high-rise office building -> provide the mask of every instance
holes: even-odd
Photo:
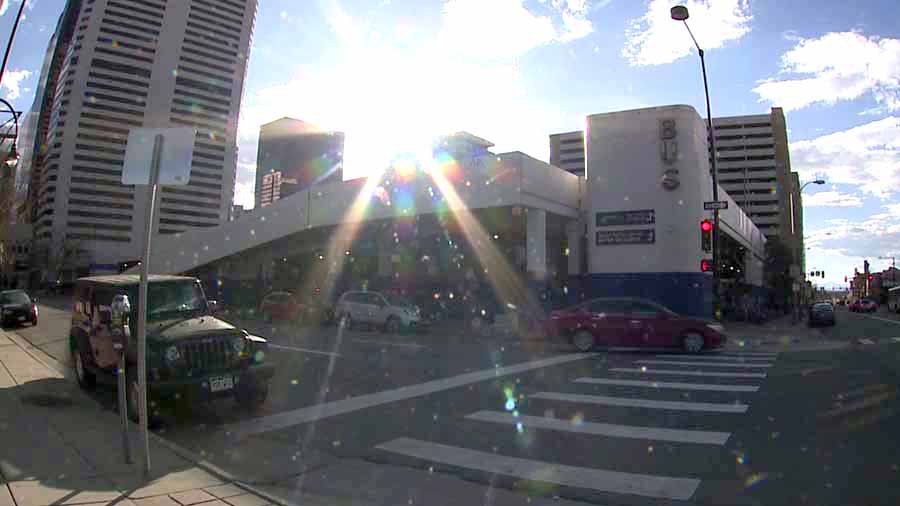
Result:
[[[326,131],[306,122],[286,117],[261,126],[258,147],[255,201],[256,208],[266,205],[316,184],[342,180],[344,134],[340,132]],[[269,184],[266,188],[263,179],[270,176]],[[274,181],[273,173],[279,173],[278,182]]]
[[[29,199],[23,214],[33,223],[36,242],[48,252],[61,249],[62,243],[75,242],[80,250],[86,250],[92,264],[108,265],[138,257],[143,243],[143,213],[149,197],[147,188],[121,185],[120,181],[128,134],[131,128],[146,127],[190,126],[197,130],[191,174],[187,186],[162,188],[154,228],[158,234],[173,234],[195,227],[214,227],[228,220],[233,198],[236,164],[236,129],[258,0],[68,0],[50,44],[33,113],[35,120],[28,143],[31,153]]]
[[[579,176],[585,176],[585,160],[584,131],[574,131],[572,132],[554,134],[550,135],[550,164]]]

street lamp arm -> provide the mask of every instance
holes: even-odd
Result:
[[[802,193],[803,189],[810,184],[815,184],[820,185],[825,184],[825,181],[821,179],[819,179],[815,180],[809,181],[801,185],[800,189],[799,189],[798,193]]]
[[[14,144],[18,138],[19,127],[18,120],[18,114],[13,107],[6,99],[0,98],[0,103],[6,106],[6,107],[12,115],[14,123]]]
[[[704,53],[703,49],[700,47],[698,43],[689,26],[686,21],[687,20],[682,20],[682,22],[687,29],[688,32],[693,42],[701,57],[703,57]]]

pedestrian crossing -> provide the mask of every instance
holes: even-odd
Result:
[[[597,368],[592,376],[574,375],[551,391],[543,384],[530,388],[526,382],[517,386],[521,396],[512,396],[503,409],[480,409],[448,422],[457,427],[450,431],[458,436],[404,436],[379,443],[374,448],[393,458],[440,465],[466,473],[476,472],[487,473],[486,481],[502,475],[519,483],[523,481],[557,486],[557,494],[569,488],[575,496],[598,493],[602,500],[614,500],[621,495],[668,500],[690,500],[704,479],[719,459],[730,459],[726,446],[733,434],[727,428],[735,423],[735,417],[745,416],[751,408],[751,401],[779,356],[774,353],[736,353],[709,355],[637,355],[628,367]],[[507,443],[514,437],[539,438],[539,448]],[[655,445],[666,445],[669,457],[653,455]],[[696,461],[679,458],[687,455],[702,455]],[[569,448],[556,453],[552,448]]]

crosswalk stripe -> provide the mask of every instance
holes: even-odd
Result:
[[[610,368],[609,370],[615,372],[638,373],[649,375],[652,374],[675,375],[691,376],[710,377],[752,378],[767,378],[767,373],[757,373],[702,371],[676,370],[654,369],[647,369],[648,368]]]
[[[900,337],[895,337],[890,339],[893,341],[891,342],[900,343]]]
[[[691,498],[700,484],[700,480],[694,479],[630,473],[557,464],[536,460],[511,457],[408,438],[399,438],[376,446],[381,450],[434,462],[524,479],[609,493],[628,494],[664,499],[687,500]]]
[[[549,392],[540,392],[529,396],[533,399],[554,400],[568,402],[605,405],[654,409],[691,411],[706,412],[735,413],[745,413],[749,405],[736,403],[709,403],[674,401],[664,401],[645,399],[629,398]]]
[[[859,342],[866,345],[873,345],[876,343],[872,340],[867,338],[862,338],[864,339],[859,339]]]
[[[642,364],[665,365],[678,365],[691,366],[714,367],[752,368],[768,368],[772,367],[772,364],[733,362],[694,362],[670,360],[660,360],[651,359],[647,360],[637,360],[636,363]]]
[[[664,359],[687,360],[716,361],[740,361],[744,360],[748,361],[772,361],[776,359],[776,357],[762,356],[753,356],[745,357],[737,355],[683,355],[659,354],[654,357]]]
[[[583,377],[573,381],[577,383],[606,385],[646,387],[660,389],[675,389],[688,390],[711,391],[738,392],[757,392],[760,387],[749,385],[709,384],[674,382],[651,381],[639,380],[627,380],[603,378],[597,378]]]
[[[492,411],[481,411],[465,416],[468,419],[486,422],[505,424],[513,427],[518,423],[522,423],[525,429],[536,428],[558,431],[634,439],[717,445],[721,446],[725,444],[730,436],[728,432],[671,429],[587,422],[574,423],[570,420],[526,415],[515,416],[511,413]]]
[[[312,422],[385,404],[423,396],[509,375],[525,372],[536,369],[564,364],[593,357],[591,353],[576,353],[552,357],[511,365],[481,370],[417,384],[407,385],[388,390],[317,404],[225,425],[224,430],[236,438],[278,430],[300,424]]]

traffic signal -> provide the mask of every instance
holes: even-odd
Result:
[[[712,221],[706,219],[701,221],[700,227],[701,231],[701,244],[703,252],[710,252],[712,249],[712,239],[713,225]]]
[[[712,260],[710,259],[701,259],[700,268],[702,273],[703,272],[711,272],[713,267]]]
[[[848,278],[846,275],[844,279],[846,284],[847,280],[848,282]]]
[[[821,271],[820,274],[822,278],[826,277],[824,275],[824,271]]]
[[[871,282],[874,278],[873,274],[868,276],[868,281],[870,281]]]

